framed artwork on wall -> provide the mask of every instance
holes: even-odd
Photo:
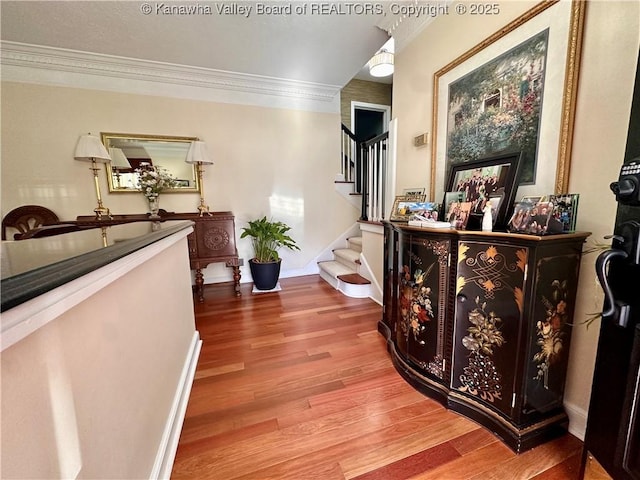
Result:
[[[586,2],[576,0],[542,2],[435,73],[434,80],[433,134],[431,164],[431,198],[443,198],[450,172],[457,165],[515,150],[522,152],[520,195],[542,192],[563,192],[567,189],[576,94]]]

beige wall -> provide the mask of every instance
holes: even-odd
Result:
[[[615,214],[615,201],[607,185],[616,178],[624,153],[638,49],[640,45],[640,2],[592,1],[587,10],[582,70],[578,95],[569,191],[581,193],[578,229],[593,232],[589,245],[596,241],[603,242],[603,236],[612,232]],[[422,185],[429,188],[430,176],[430,148],[414,148],[411,139],[419,133],[432,130],[432,98],[434,73],[527,10],[537,2],[515,2],[501,1],[499,16],[442,16],[395,57],[393,114],[398,120],[398,157],[397,190],[417,185],[416,178],[422,179]],[[574,330],[565,402],[572,423],[570,429],[579,435],[583,433],[589,399],[597,339],[598,324],[588,329],[579,325]],[[595,254],[585,256],[582,267],[576,316],[577,323],[586,318],[589,312],[596,312],[602,309],[602,295],[594,276]]]
[[[352,101],[391,106],[392,102],[392,85],[366,81],[357,79],[353,79],[341,90],[340,97],[341,118],[344,125],[351,129],[351,105]]]
[[[356,221],[359,212],[334,190],[334,176],[339,172],[340,150],[340,119],[338,114],[321,113],[99,91],[94,90],[4,82],[2,86],[2,215],[17,206],[32,203],[50,207],[64,220],[91,214],[96,204],[95,193],[88,164],[72,160],[79,134],[110,132],[196,136],[206,141],[215,164],[206,168],[204,182],[207,203],[216,211],[230,210],[235,214],[239,253],[246,261],[252,256],[249,240],[239,240],[240,230],[249,220],[265,214],[292,226],[291,235],[302,247],[300,252],[282,251],[284,276],[290,270],[302,269],[310,264],[318,253]],[[114,213],[143,213],[149,208],[140,193],[109,194],[103,170],[100,179],[104,203]],[[169,211],[194,212],[199,201],[197,194],[167,194],[160,197],[161,207]],[[219,264],[205,269],[205,282],[232,280],[230,270]],[[252,280],[245,264],[242,280]]]
[[[185,235],[175,243],[1,353],[2,381],[2,478],[48,479],[53,478],[136,479],[149,478],[180,383],[183,367],[188,358],[195,331],[192,294],[190,289],[186,240]]]

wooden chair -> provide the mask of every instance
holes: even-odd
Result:
[[[27,205],[18,207],[7,214],[2,221],[2,240],[7,240],[7,229],[11,228],[19,231],[13,235],[13,240],[18,240],[29,231],[42,226],[55,224],[59,222],[58,216],[48,208],[36,205]]]

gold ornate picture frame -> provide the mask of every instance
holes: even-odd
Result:
[[[549,35],[544,84],[544,96],[540,118],[537,149],[536,181],[530,185],[519,187],[518,196],[542,192],[565,193],[568,187],[574,121],[586,2],[578,0],[568,1],[549,0],[543,1],[438,71],[434,75],[433,110],[433,134],[431,158],[430,200],[443,198],[446,180],[450,169],[447,158],[447,123],[455,120],[449,116],[449,86],[466,75],[483,66],[544,30],[548,29]]]

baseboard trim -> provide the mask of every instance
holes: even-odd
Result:
[[[149,478],[153,480],[170,478],[188,402],[195,374],[197,364],[202,344],[198,331],[195,331],[192,338],[191,344],[184,363],[183,368],[177,387],[172,406],[169,413],[159,448],[157,452],[155,461],[151,472]]]
[[[587,418],[588,414],[585,410],[565,401],[563,405],[569,419],[569,425],[568,429],[571,434],[584,441],[587,423]]]

